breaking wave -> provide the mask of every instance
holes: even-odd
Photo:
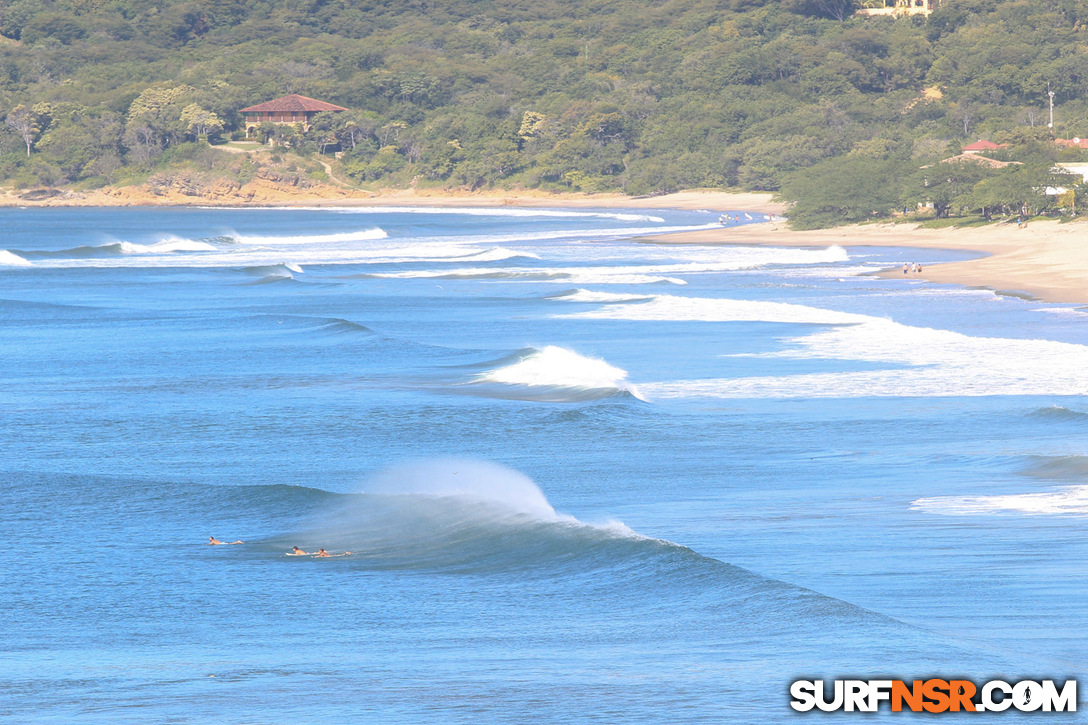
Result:
[[[549,402],[581,402],[616,396],[628,396],[644,400],[640,392],[627,378],[627,372],[600,359],[588,357],[558,346],[547,346],[541,349],[530,348],[494,362],[499,366],[477,374],[471,382],[459,387],[457,391],[492,397]]]
[[[68,258],[81,259],[101,257],[112,257],[126,255],[140,255],[169,254],[181,252],[214,252],[218,250],[216,246],[205,241],[176,238],[167,238],[152,244],[141,244],[125,241],[112,242],[100,245],[85,245],[62,250],[26,250],[19,253],[31,258]]]
[[[6,250],[0,250],[0,266],[30,266],[32,263],[22,257]]]
[[[1057,489],[1046,492],[982,496],[944,496],[918,499],[912,502],[911,509],[931,514],[944,515],[976,515],[1016,513],[1031,515],[1088,515],[1088,484]]]
[[[690,397],[745,398],[801,397],[941,397],[1015,395],[1088,395],[1088,346],[1049,340],[975,337],[952,331],[912,326],[877,317],[787,303],[659,295],[641,304],[614,304],[560,316],[570,318],[726,322],[776,322],[819,326],[818,330],[784,340],[783,349],[754,357],[831,361],[860,361],[881,367],[869,370],[735,378],[713,378],[645,384],[642,389],[655,398]]]
[[[597,303],[631,303],[648,301],[653,299],[653,295],[640,295],[594,291],[583,289],[574,289],[547,296],[548,299],[557,299],[572,302]]]
[[[306,505],[317,511],[297,529],[228,553],[276,558],[286,566],[328,566],[340,571],[395,571],[427,574],[576,579],[588,587],[611,591],[630,586],[622,596],[629,603],[634,596],[657,608],[678,606],[664,591],[681,592],[682,609],[668,617],[674,624],[678,616],[724,628],[735,636],[788,636],[833,647],[841,628],[890,629],[904,634],[910,627],[884,615],[699,554],[687,546],[639,534],[618,521],[588,522],[555,511],[539,487],[525,475],[499,464],[469,459],[444,459],[401,465],[384,470],[362,485],[362,493],[337,495],[314,489],[276,487],[275,493],[290,501],[293,509]],[[285,555],[293,545],[310,552],[323,547],[335,556],[327,559]]]
[[[571,563],[583,567],[588,559],[596,559],[599,566],[623,565],[615,557],[631,547],[649,547],[649,554],[662,549],[691,550],[639,535],[615,520],[592,525],[556,511],[533,480],[517,471],[495,463],[473,459],[449,458],[402,464],[382,470],[363,483],[361,493],[330,498],[323,492],[314,498],[315,512],[301,530],[263,540],[259,546],[270,554],[281,555],[297,544],[303,551],[324,548],[334,553],[351,552],[346,560],[369,569],[441,569],[451,571],[475,571],[541,567]]]
[[[290,280],[294,279],[294,273],[303,273],[304,271],[299,265],[291,263],[280,263],[282,264],[252,266],[244,268],[243,271],[246,275],[259,278],[250,284],[258,284]]]

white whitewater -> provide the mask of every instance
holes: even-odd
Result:
[[[32,266],[31,262],[9,251],[0,249],[0,266]]]
[[[497,383],[505,385],[545,388],[565,388],[577,391],[609,390],[628,393],[643,400],[641,393],[627,378],[627,372],[601,359],[588,357],[558,346],[546,346],[507,366],[477,375],[476,383]]]
[[[1047,340],[975,337],[952,331],[912,326],[873,316],[835,311],[791,303],[686,297],[660,295],[647,302],[635,304],[613,304],[560,317],[606,319],[727,322],[742,321],[829,325],[834,327],[788,339],[786,349],[757,356],[769,358],[858,361],[888,365],[887,369],[844,372],[671,381],[642,384],[643,391],[655,398],[711,397],[728,398],[821,397],[928,397],[1014,395],[1083,395],[1088,393],[1088,346]]]

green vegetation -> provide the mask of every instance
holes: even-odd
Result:
[[[855,18],[852,0],[445,0],[155,0],[0,0],[0,179],[17,187],[121,184],[178,174],[245,178],[255,163],[214,149],[214,144],[241,133],[240,108],[295,92],[354,109],[317,118],[310,132],[266,124],[259,136],[290,148],[296,159],[341,149],[333,174],[361,185],[465,188],[514,187],[651,194],[701,186],[774,191],[796,204],[791,219],[801,227],[874,219],[928,202],[936,216],[1053,211],[1059,203],[1041,192],[1047,186],[1074,186],[1051,172],[1054,161],[1088,158],[1088,152],[1057,149],[1048,139],[1088,135],[1088,0],[947,0],[930,18]],[[1001,168],[939,163],[979,137],[1011,144],[995,158],[1024,163]],[[1054,92],[1055,128],[1048,130],[1048,86]],[[298,173],[324,174],[316,162]]]

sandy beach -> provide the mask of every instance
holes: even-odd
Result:
[[[783,222],[660,236],[644,240],[652,244],[729,244],[793,246],[889,246],[967,250],[979,252],[979,259],[926,267],[920,277],[930,281],[991,288],[1003,292],[1025,293],[1045,301],[1088,304],[1088,222],[1057,223],[1036,221],[1021,230],[1012,224],[995,223],[984,227],[927,229],[911,224],[871,224],[823,230],[793,231]],[[40,201],[29,201],[14,193],[0,194],[0,206],[176,206],[180,205],[245,206],[375,206],[391,205],[477,207],[517,206],[535,207],[687,209],[718,211],[747,211],[782,215],[787,207],[767,193],[734,193],[711,190],[693,190],[651,197],[632,197],[619,194],[558,194],[528,190],[514,191],[461,192],[392,190],[375,193],[327,185],[304,188],[288,188],[258,181],[239,188],[228,185],[196,196],[172,189],[152,191],[145,187],[108,188],[89,192],[64,192]],[[899,270],[889,270],[888,275],[902,274]]]
[[[147,186],[110,187],[86,192],[63,191],[42,199],[26,199],[23,193],[7,192],[0,195],[0,206],[375,206],[392,205],[476,207],[518,206],[539,207],[684,209],[722,211],[747,211],[780,214],[786,209],[784,204],[773,201],[770,193],[739,193],[710,190],[691,190],[665,195],[637,197],[618,194],[554,193],[534,190],[500,191],[384,190],[378,193],[321,184],[307,187],[292,187],[257,179],[241,186],[225,182],[204,187],[196,194],[182,187],[151,188]]]
[[[985,255],[973,260],[925,267],[919,277],[931,281],[989,288],[1002,292],[1024,293],[1048,302],[1088,303],[1088,221],[1068,222],[1044,221],[1034,222],[1021,229],[1014,224],[996,223],[981,227],[966,228],[927,229],[911,224],[871,224],[823,230],[793,231],[784,223],[772,223],[657,237],[646,240],[655,243],[682,244],[742,244],[788,246],[887,246],[970,250]],[[901,270],[891,270],[881,274],[901,277]]]

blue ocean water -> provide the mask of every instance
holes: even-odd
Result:
[[[966,258],[966,254],[904,249],[665,246],[643,242],[648,233],[715,227],[720,211],[368,208],[364,209],[0,209],[0,431],[0,524],[9,552],[0,564],[0,718],[26,723],[776,722],[804,719],[789,708],[788,684],[799,677],[1076,677],[1088,670],[1085,517],[1088,513],[1088,329],[1084,310],[985,291],[869,275],[877,269]],[[337,557],[286,556],[292,545]],[[733,212],[736,224],[766,223],[763,216]],[[208,536],[245,544],[207,547]]]

